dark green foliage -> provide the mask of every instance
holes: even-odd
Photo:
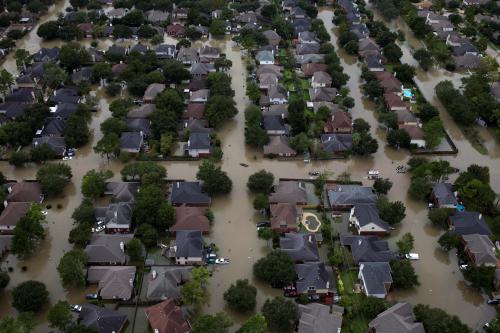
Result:
[[[414,269],[409,260],[394,260],[390,262],[391,269],[391,273],[393,280],[393,284],[395,288],[407,289],[412,288],[419,285],[418,277],[416,274]]]
[[[427,333],[470,333],[471,329],[467,325],[463,324],[457,316],[452,316],[447,313],[441,309],[437,308],[432,308],[428,305],[419,304],[414,307],[414,311],[416,318],[416,320],[422,322]]]
[[[445,232],[438,240],[438,242],[442,249],[446,251],[450,251],[452,249],[457,248],[460,244],[460,240],[457,235],[449,232]]]
[[[143,246],[141,242],[138,238],[134,238],[127,242],[125,246],[125,250],[130,259],[130,261],[135,262],[139,262],[143,260]]]
[[[61,195],[66,185],[70,180],[72,176],[71,167],[65,164],[59,163],[55,163],[53,164],[48,164],[41,166],[37,172],[36,177],[37,181],[41,184],[42,190],[44,194],[50,197],[55,196]]]
[[[65,253],[62,258],[61,258],[57,267],[58,272],[63,285],[67,287],[71,287],[82,288],[86,285],[86,278],[84,270],[86,266],[88,260],[88,256],[84,251],[80,249],[76,249]]]
[[[166,169],[162,166],[153,162],[146,161],[148,162],[136,162],[128,164],[122,169],[121,174],[123,181],[141,180],[145,174],[154,173],[159,174],[162,178],[166,178],[167,174]]]
[[[238,311],[244,312],[249,311],[254,309],[256,305],[256,301],[257,289],[253,286],[248,283],[248,280],[244,279],[245,280],[237,280],[236,284],[232,284],[224,293],[224,299],[228,304],[232,308]]]
[[[291,331],[293,327],[295,322],[298,318],[298,308],[296,304],[292,301],[288,299],[281,297],[277,297],[271,300],[266,300],[262,309],[262,313],[264,316],[268,324],[268,326],[271,332],[282,333],[286,333]]]
[[[205,113],[204,113],[210,125],[215,128],[218,128],[224,124],[228,120],[234,117],[238,112],[235,106],[235,103],[232,97],[217,95],[209,98],[206,106]]]
[[[452,213],[453,212],[449,209],[443,208],[436,208],[429,210],[428,215],[429,220],[431,221],[433,225],[441,228],[446,229],[448,228],[448,221],[449,217]]]
[[[263,117],[260,109],[257,106],[251,105],[245,110],[245,140],[246,144],[256,147],[261,147],[269,142],[269,137],[265,129],[262,128],[261,125],[263,121]],[[260,95],[260,92],[257,93]]]
[[[229,317],[223,313],[218,313],[214,315],[209,315],[207,314],[199,316],[194,323],[193,328],[193,333],[228,333],[228,328],[232,326],[233,324]]]
[[[388,133],[387,138],[388,143],[394,148],[409,148],[411,139],[407,131],[403,129],[395,129],[397,130],[392,130]]]
[[[21,312],[38,312],[48,303],[49,299],[49,294],[46,287],[43,283],[38,281],[28,280],[28,281],[21,283],[13,289],[12,294],[13,301],[12,306]]]
[[[249,190],[255,193],[261,193],[266,194],[270,193],[273,185],[274,179],[274,175],[271,173],[264,170],[259,170],[261,171],[256,172],[249,177],[247,184]]]
[[[158,231],[162,232],[175,223],[175,211],[171,205],[167,201],[163,191],[159,186],[151,185],[146,186],[142,186],[136,197],[134,213],[134,218],[137,224],[148,224],[152,226]]]
[[[468,107],[468,102],[467,98],[454,88],[452,83],[449,81],[443,81],[435,86],[436,95],[439,99],[448,112],[456,122],[460,124],[460,125],[469,126],[474,123],[477,115],[476,111]]]
[[[271,284],[272,286],[279,287],[291,282],[295,280],[296,276],[294,264],[292,260],[283,251],[275,250],[265,257],[260,259],[254,265],[254,273],[256,277]]]
[[[373,186],[374,189],[377,193],[382,194],[387,194],[392,187],[393,183],[387,178],[377,178],[374,183]]]
[[[41,206],[37,204],[32,204],[28,210],[25,216],[21,217],[16,224],[16,228],[14,230],[14,235],[12,239],[11,251],[19,257],[19,258],[24,259],[28,258],[34,254],[39,244],[45,237],[44,229],[41,223],[45,223],[45,217],[41,211]]]
[[[406,212],[406,208],[401,201],[389,202],[385,197],[381,197],[377,201],[376,205],[379,211],[380,217],[391,225],[399,223],[403,220],[406,215],[405,210]]]
[[[231,192],[232,188],[232,180],[228,177],[226,172],[222,171],[220,166],[216,166],[214,162],[210,160],[204,160],[200,165],[196,177],[199,180],[203,182],[202,186],[204,191],[211,195],[218,194],[227,194]]]

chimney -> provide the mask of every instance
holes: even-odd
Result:
[[[133,279],[131,278],[130,277],[129,282],[130,286],[133,287]]]
[[[312,235],[309,235],[308,240],[310,244],[312,241]]]
[[[120,246],[121,251],[124,252],[125,248],[124,247],[124,242],[120,242],[119,246]]]
[[[177,188],[181,187],[180,186],[180,182],[177,182],[176,185]]]
[[[482,215],[480,212],[478,217],[480,221],[482,219]]]
[[[156,278],[157,274],[156,270],[153,270],[152,273],[152,279],[154,280]]]
[[[359,247],[362,243],[362,239],[359,239],[358,241],[358,245]]]

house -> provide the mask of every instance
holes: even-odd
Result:
[[[500,103],[500,82],[495,82],[491,84],[490,89],[491,93],[495,99],[496,101]]]
[[[410,137],[410,143],[411,145],[415,145],[419,148],[425,148],[426,145],[424,132],[423,132],[422,128],[418,125],[399,125],[399,129],[403,129],[403,130],[407,131]]]
[[[409,108],[408,104],[402,100],[402,97],[392,92],[388,92],[390,93],[384,93],[384,101],[386,108],[388,111],[392,111],[405,110]]]
[[[220,57],[220,49],[216,47],[207,46],[203,46],[199,51],[199,57],[205,59],[209,62],[213,62],[214,61]]]
[[[124,17],[128,12],[128,9],[124,8],[114,8],[107,13],[107,16],[111,19],[120,19]]]
[[[164,91],[165,89],[165,84],[155,83],[151,83],[147,88],[144,94],[143,99],[144,103],[153,103],[153,102],[157,95]]]
[[[64,135],[65,127],[67,122],[63,119],[52,117],[47,117],[45,121],[45,123],[42,127],[42,128],[36,131],[36,136],[38,136],[45,137],[43,136],[52,137],[60,137]]]
[[[385,68],[383,64],[382,65],[382,60],[380,55],[376,53],[370,53],[365,55],[365,62],[370,72],[384,72]]]
[[[92,67],[84,67],[76,71],[71,74],[71,79],[74,84],[79,84],[82,82],[91,83],[93,75],[93,71]]]
[[[81,32],[84,38],[92,38],[92,33],[94,26],[92,23],[86,22],[85,23],[81,23],[77,25],[78,30]]]
[[[211,155],[211,141],[210,134],[205,132],[206,133],[190,133],[188,142],[184,146],[184,150],[186,154],[192,157],[203,157]]]
[[[295,53],[298,55],[312,54],[316,54],[319,53],[320,48],[320,44],[318,43],[304,43],[302,44],[297,44],[296,47]]]
[[[311,80],[311,84],[312,88],[319,88],[330,87],[332,83],[332,79],[330,75],[327,73],[323,71],[319,71],[314,73]]]
[[[115,45],[111,45],[108,49],[106,53],[106,55],[115,57],[124,58],[128,53],[128,48],[121,46]]]
[[[51,48],[42,48],[32,55],[32,58],[33,62],[47,63],[48,62],[57,62],[59,58],[60,52],[60,48],[58,47],[55,47]]]
[[[357,23],[356,24],[352,24],[350,27],[350,32],[354,33],[358,38],[359,39],[363,39],[369,37],[369,31],[366,25],[365,24]]]
[[[474,234],[469,234],[467,235],[462,235],[461,239],[464,244],[464,251],[467,255],[472,263],[477,266],[482,265],[495,267],[498,261],[496,255],[496,250],[495,246],[491,240],[488,235]]]
[[[304,31],[298,33],[298,37],[297,39],[299,44],[308,44],[312,43],[317,44],[320,42],[315,33],[310,31]]]
[[[301,70],[304,76],[307,77],[312,77],[315,72],[326,71],[327,69],[327,65],[322,63],[306,63],[301,65]]]
[[[204,119],[190,119],[182,122],[182,128],[178,133],[179,137],[183,138],[192,134],[193,133],[204,133],[211,134],[213,130],[212,128],[209,128],[208,121]]]
[[[278,84],[278,77],[273,73],[263,73],[258,76],[259,86],[260,89],[264,89],[267,90],[272,86],[277,86]]]
[[[190,70],[190,74],[195,77],[200,77],[205,76],[216,71],[214,64],[210,63],[196,63],[191,66]]]
[[[295,60],[298,66],[302,66],[303,64],[318,63],[323,63],[324,61],[324,55],[320,54],[306,54],[302,55],[297,55],[295,56]]]
[[[128,257],[125,253],[125,244],[132,239],[134,235],[132,234],[115,234],[111,235],[107,234],[93,234],[91,238],[90,243],[86,246],[85,251],[88,256],[88,263],[96,265],[123,265],[128,261]]]
[[[452,47],[453,55],[458,56],[462,56],[466,54],[477,55],[478,55],[478,51],[476,47],[470,42],[466,39],[463,39],[459,40],[460,44],[458,45],[453,45]]]
[[[257,21],[257,17],[255,12],[251,11],[249,11],[241,13],[235,17],[235,22],[242,23],[256,23]]]
[[[190,273],[193,267],[165,266],[152,266],[150,272],[145,276],[144,283],[146,283],[146,299],[149,301],[162,301],[168,299],[176,300],[181,298],[181,286],[190,279]]]
[[[317,303],[310,303],[306,305],[298,304],[299,314],[299,322],[297,332],[300,333],[340,333],[341,331],[344,308],[333,304],[331,311],[330,306]]]
[[[122,132],[120,138],[120,149],[121,151],[130,153],[137,154],[140,152],[144,139],[144,137],[142,133],[138,132]]]
[[[259,65],[256,70],[256,75],[258,76],[267,73],[271,73],[275,75],[279,78],[282,78],[282,74],[281,73],[282,67],[275,65]]]
[[[156,45],[155,51],[156,57],[159,59],[170,59],[174,58],[176,53],[176,49],[175,45],[165,44],[161,44],[157,46]]]
[[[122,333],[128,321],[128,316],[121,312],[87,303],[83,303],[81,311],[77,314],[81,324],[98,333]]]
[[[191,332],[191,327],[188,321],[184,317],[184,315],[180,307],[178,307],[172,299],[167,299],[162,302],[145,309],[146,316],[149,322],[150,327],[154,333],[187,333]]]
[[[4,208],[0,215],[0,234],[12,234],[18,221],[25,216],[31,205],[31,202],[11,202]],[[2,252],[1,248],[0,252]]]
[[[183,205],[192,206],[198,206],[207,207],[210,205],[211,201],[210,197],[205,193],[202,190],[201,186],[199,182],[174,182],[172,186],[170,200],[173,206],[179,206]]]
[[[187,47],[182,47],[178,52],[177,57],[176,59],[180,62],[181,62],[185,65],[192,65],[198,62],[198,50],[192,47],[186,48]]]
[[[393,112],[397,115],[397,119],[398,125],[411,125],[415,126],[419,124],[417,117],[408,109],[407,108],[403,109],[396,110]]]
[[[457,67],[461,68],[472,69],[478,68],[482,65],[481,59],[479,56],[471,54],[466,54],[462,56],[453,56],[453,58]]]
[[[391,269],[389,263],[385,262],[365,262],[360,264],[358,276],[360,281],[360,285],[362,290],[367,296],[371,296],[384,299],[389,291],[392,285],[393,279],[392,281]]]
[[[354,262],[358,264],[361,262],[389,262],[395,258],[395,254],[389,249],[389,245],[386,240],[382,240],[376,236],[363,236],[346,234],[340,236],[340,241],[341,245],[349,249]]]
[[[272,51],[268,51],[264,50],[265,51],[260,51],[256,54],[255,59],[260,65],[266,65],[273,64],[275,63],[274,58],[274,54]]]
[[[333,211],[341,211],[350,210],[356,204],[375,204],[377,197],[372,188],[359,185],[335,185],[327,189],[329,203]]]
[[[287,157],[296,156],[296,151],[290,147],[289,139],[285,136],[271,136],[268,144],[263,146],[264,156],[274,156]]]
[[[87,271],[87,281],[91,284],[98,284],[98,290],[99,296],[103,299],[112,300],[122,300],[126,301],[131,299],[133,293],[136,270],[136,266],[90,266]]]
[[[127,114],[127,118],[132,119],[130,118],[139,119],[144,119],[148,118],[152,115],[156,108],[154,104],[144,104],[139,107],[131,109]]]
[[[290,12],[297,4],[296,0],[285,0],[281,2],[282,7],[284,11],[286,11]]]
[[[377,315],[378,316],[367,325],[369,326],[368,333],[389,333],[393,332],[404,333],[425,333],[424,325],[420,322],[417,322],[411,306],[408,302],[399,302],[383,312]]]
[[[335,278],[331,269],[326,266],[323,262],[307,262],[300,264],[296,264],[295,269],[298,278],[295,284],[298,294],[303,295],[319,297],[320,300],[324,301],[327,296],[332,297],[336,290]]]
[[[274,104],[276,105],[271,105],[266,109],[264,110],[263,114],[266,115],[275,115],[284,117],[286,120],[288,117],[288,104]]]
[[[353,127],[352,120],[346,111],[338,110],[331,112],[330,116],[327,120],[324,127],[324,132],[328,134],[331,133],[352,133]]]
[[[398,95],[400,95],[402,91],[403,87],[402,83],[393,75],[391,73],[384,71],[380,72],[376,72],[374,73],[381,86],[384,88],[385,93],[394,93]]]
[[[271,219],[271,229],[280,233],[298,232],[298,228],[302,214],[302,209],[297,207],[295,204],[287,203],[278,203],[270,205]]]
[[[78,104],[70,103],[59,103],[54,107],[50,107],[51,117],[56,117],[62,119],[68,119],[71,115],[75,113],[78,107]]]
[[[54,91],[53,95],[49,97],[49,101],[56,104],[61,103],[68,103],[77,104],[81,102],[83,98],[79,95],[78,88],[74,87],[63,87],[65,88],[60,88]]]
[[[307,195],[305,183],[300,181],[279,181],[278,185],[274,186],[274,192],[269,195],[269,201],[271,204],[276,203],[290,203],[303,206],[307,205]]]
[[[337,95],[337,89],[335,88],[326,87],[322,88],[309,88],[309,93],[311,102],[330,102],[334,101],[334,100]]]
[[[368,54],[372,53],[376,53],[380,54],[381,50],[379,46],[373,39],[369,38],[363,38],[365,39],[360,39],[358,42],[358,53],[361,57],[365,58]]]
[[[0,233],[0,258],[4,256],[10,250],[12,242],[13,235],[1,235]]]
[[[15,102],[19,103],[30,104],[34,103],[37,97],[37,96],[36,92],[34,88],[26,87],[25,88],[21,88],[13,89],[11,93],[6,96],[5,95],[4,102]]]
[[[281,37],[273,30],[267,30],[262,33],[267,40],[270,45],[274,46],[278,46],[281,41]]]
[[[178,20],[184,20],[188,19],[188,10],[184,8],[177,8],[175,11],[175,18]]]
[[[434,207],[439,208],[444,208],[455,209],[458,203],[456,196],[452,189],[452,183],[445,183],[439,182],[432,185],[431,200],[433,203]]]
[[[21,181],[23,182],[18,182],[7,185],[7,190],[8,194],[4,202],[4,207],[7,207],[8,204],[16,202],[24,202],[43,203],[44,197],[42,193],[41,186],[38,182],[34,181]]]
[[[128,66],[126,63],[121,62],[121,63],[116,64],[112,65],[111,70],[113,74],[113,75],[118,76],[126,70]]]
[[[283,116],[273,115],[264,115],[263,120],[263,126],[266,131],[268,135],[286,135],[289,133],[289,129],[288,125],[285,124]]]
[[[41,137],[37,137],[33,138],[32,143],[32,148],[36,148],[42,146],[42,145],[46,145],[50,148],[53,153],[55,157],[63,157],[66,151],[66,143],[64,138],[63,137],[51,136],[43,136]]]
[[[492,233],[490,229],[486,223],[481,213],[476,212],[472,211],[456,211],[454,215],[450,216],[449,223],[450,231],[457,235],[463,236],[464,235],[477,234],[490,236]]]
[[[177,265],[199,265],[203,264],[204,260],[204,246],[203,239],[201,231],[193,230],[180,230],[176,232],[176,236],[175,240],[172,240],[169,251],[169,257],[174,259]]]
[[[112,202],[132,202],[135,200],[135,196],[138,192],[140,184],[139,182],[123,182],[107,182],[105,185],[104,195],[112,196]]]
[[[133,118],[126,118],[126,123],[128,131],[133,132],[137,132],[142,133],[143,137],[147,137],[151,136],[152,132],[151,127],[151,122],[149,119]]]
[[[93,47],[91,47],[87,49],[88,54],[90,55],[90,59],[91,63],[103,62],[104,60],[104,52]]]
[[[375,204],[355,204],[351,210],[349,220],[352,225],[354,225],[360,235],[382,235],[386,234],[390,231],[390,227],[388,223],[380,218],[378,210]]]
[[[175,217],[176,221],[174,225],[168,229],[169,231],[174,232],[181,230],[198,230],[205,234],[209,232],[210,227],[210,223],[207,217],[207,212],[206,208],[202,207],[196,207],[180,206],[175,208]]]
[[[177,24],[171,24],[166,27],[166,33],[170,36],[176,38],[184,38],[186,34],[186,29],[183,25]]]
[[[106,227],[106,234],[121,233],[129,233],[132,221],[133,209],[133,205],[129,202],[119,202],[117,203],[113,203],[105,207],[97,207],[95,211],[96,220],[102,222]]]
[[[17,102],[6,102],[0,104],[0,114],[4,116],[9,120],[13,120],[17,119],[21,117],[25,114],[25,110],[29,107],[30,107],[30,104],[23,103]]]
[[[280,237],[280,247],[281,251],[285,253],[295,262],[315,262],[319,260],[319,255],[316,237],[315,234],[309,233],[287,233],[282,237]]]
[[[144,55],[149,49],[149,47],[148,46],[143,44],[139,42],[140,43],[138,43],[131,47],[130,52],[131,53],[135,52],[136,53],[140,53],[138,54]]]
[[[170,15],[169,13],[165,11],[155,10],[150,10],[145,13],[148,21],[154,24],[160,24],[167,21],[169,19]]]
[[[270,86],[268,90],[268,94],[269,102],[272,104],[287,104],[288,102],[288,93],[285,88],[280,85],[275,85],[277,86]]]
[[[351,151],[353,143],[352,138],[352,134],[348,133],[334,133],[332,134],[325,134],[321,135],[321,140],[322,148],[325,152],[334,154],[335,153],[339,153]]]
[[[305,10],[298,6],[294,6],[290,11],[290,17],[294,18],[302,19],[308,17],[307,12],[306,14]]]

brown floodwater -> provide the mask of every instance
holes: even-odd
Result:
[[[219,254],[232,260],[229,265],[217,267],[209,285],[210,302],[202,309],[207,313],[227,311],[236,324],[241,324],[250,314],[241,315],[228,310],[223,300],[223,293],[236,279],[247,278],[258,287],[258,311],[267,298],[281,294],[278,290],[272,289],[255,280],[252,274],[252,264],[269,251],[265,241],[258,239],[254,223],[262,219],[252,208],[252,196],[246,188],[247,177],[256,171],[263,169],[274,173],[276,178],[307,178],[307,173],[313,170],[328,171],[338,175],[345,171],[351,174],[352,179],[361,180],[367,184],[366,171],[376,169],[395,183],[388,198],[404,201],[407,207],[407,215],[401,227],[396,230],[389,240],[393,243],[402,233],[411,232],[415,236],[416,250],[422,258],[414,264],[421,283],[420,287],[408,292],[392,292],[390,298],[408,300],[413,303],[424,303],[439,307],[459,316],[474,329],[494,316],[494,308],[486,306],[482,296],[465,285],[453,254],[446,254],[437,248],[437,239],[441,232],[427,224],[425,204],[408,199],[406,192],[409,182],[409,176],[395,173],[396,165],[404,163],[410,157],[407,152],[394,150],[385,146],[385,132],[378,129],[373,103],[364,98],[359,88],[361,69],[360,62],[337,48],[346,73],[350,76],[348,84],[350,94],[355,100],[355,106],[351,111],[354,118],[363,118],[371,124],[373,133],[379,142],[380,148],[375,156],[363,158],[357,157],[341,161],[324,161],[307,164],[301,161],[282,162],[263,158],[262,153],[244,145],[244,109],[250,103],[245,94],[245,62],[238,48],[227,38],[223,40],[212,40],[198,43],[208,44],[222,48],[233,64],[230,73],[239,114],[217,133],[222,141],[224,156],[221,166],[233,181],[233,189],[230,195],[218,197],[213,200],[215,222],[208,240],[214,241],[219,249]],[[92,142],[78,151],[76,159],[64,162],[71,166],[73,171],[72,184],[67,187],[63,198],[47,201],[53,206],[47,217],[48,234],[38,253],[30,260],[19,262],[10,254],[1,265],[13,268],[10,285],[0,299],[0,316],[16,313],[11,306],[10,292],[18,283],[31,279],[39,280],[47,284],[52,304],[60,299],[67,299],[72,303],[82,302],[83,291],[66,290],[61,286],[56,269],[57,264],[64,252],[72,249],[67,239],[71,226],[71,215],[82,199],[80,188],[82,176],[91,169],[112,170],[115,174],[114,179],[119,179],[119,172],[124,165],[118,161],[108,162],[93,152],[92,147],[102,136],[99,125],[110,116],[108,100],[99,88],[96,94],[99,99],[99,109],[93,117],[90,126],[93,133]],[[463,170],[472,162],[489,166],[493,189],[500,192],[500,178],[498,164],[498,154],[481,155],[472,148],[449,117],[444,112],[443,120],[459,149],[458,155],[442,157]],[[200,162],[161,162],[167,169],[170,178],[194,179]],[[448,76],[444,73],[437,72],[419,76],[417,83],[424,94],[433,104],[439,106],[433,94],[433,85]],[[37,167],[15,168],[1,161],[0,168],[7,178],[24,179],[34,179]],[[63,44],[59,41],[45,42],[36,37],[36,28],[17,44],[33,53],[41,47],[47,47]],[[331,21],[333,14],[331,10],[322,10],[319,15],[336,44],[337,36]],[[58,12],[67,6],[67,0],[52,7],[50,11],[40,22],[56,18]],[[3,65],[12,73],[16,72],[14,60],[10,54]],[[38,316],[40,332],[47,332],[44,313]],[[104,47],[112,41],[100,41],[100,47]],[[242,167],[239,163],[248,163],[248,168]],[[63,209],[56,209],[57,204],[61,204]],[[494,152],[496,144],[491,144]],[[23,273],[22,266],[28,269]],[[166,38],[167,43],[174,41]]]

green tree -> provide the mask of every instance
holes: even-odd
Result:
[[[397,79],[398,79],[404,84],[410,84],[413,82],[413,78],[415,75],[415,69],[413,66],[406,64],[398,64],[393,67],[393,70]]]
[[[495,267],[486,266],[482,265],[477,266],[473,265],[469,265],[463,272],[464,278],[471,282],[472,287],[479,290],[483,290],[485,293],[489,293],[493,291],[493,282],[495,279]]]
[[[257,193],[255,197],[253,202],[253,206],[255,210],[261,210],[268,209],[269,207],[269,201],[268,196],[262,193]]]
[[[414,313],[417,321],[422,322],[427,333],[469,333],[473,331],[466,325],[462,323],[460,319],[456,316],[452,316],[447,313],[441,309],[437,308],[433,308],[428,305],[418,304],[414,307]]]
[[[52,89],[56,89],[60,86],[67,80],[68,76],[67,72],[57,65],[53,63],[45,63],[44,66],[44,79],[48,87]]]
[[[10,278],[7,272],[0,272],[0,290],[2,290],[6,288],[10,281]]]
[[[306,153],[309,151],[309,147],[311,144],[311,142],[308,137],[306,133],[303,132],[291,138],[290,142],[290,146],[298,153]]]
[[[391,225],[397,224],[401,222],[405,218],[406,214],[406,208],[401,201],[389,202],[385,197],[381,197],[377,199],[376,205],[379,211],[380,217]]]
[[[189,71],[185,68],[183,64],[178,61],[170,60],[166,62],[166,63],[163,67],[163,73],[167,81],[173,83],[180,83],[185,80],[187,80],[191,78]]]
[[[109,160],[111,156],[116,157],[119,155],[120,149],[120,144],[119,137],[115,133],[111,133],[102,137],[93,148],[94,152],[98,154],[103,157],[105,156]]]
[[[258,260],[254,265],[253,271],[255,276],[260,279],[267,282],[273,286],[277,286],[278,287],[291,282],[295,280],[296,276],[295,267],[293,262],[288,255],[283,252],[278,250],[274,250],[265,257]]]
[[[292,128],[292,132],[295,136],[303,132],[307,132],[307,123],[305,115],[306,105],[305,101],[300,99],[301,100],[294,100],[289,103],[288,108],[288,122]]]
[[[204,304],[208,301],[208,294],[206,290],[206,283],[208,282],[209,274],[206,268],[202,267],[196,267],[191,272],[191,277],[189,281],[182,286],[181,291],[181,299],[184,304],[193,305],[196,307],[198,307]]]
[[[206,108],[204,113],[210,125],[216,128],[221,126],[228,120],[234,117],[238,112],[235,106],[235,102],[232,98],[227,96],[216,95],[211,97],[210,97],[207,103]]]
[[[14,56],[16,62],[16,66],[18,70],[21,70],[26,68],[26,66],[30,64],[31,60],[31,56],[29,52],[27,50],[23,49],[16,49]]]
[[[225,24],[223,20],[217,19],[215,20],[213,20],[209,28],[209,33],[215,37],[220,37],[225,35]]]
[[[71,167],[65,164],[59,163],[55,163],[53,164],[48,164],[41,166],[37,172],[36,176],[36,180],[40,183],[43,193],[50,197],[61,195],[65,187],[72,177]]]
[[[50,40],[55,39],[59,37],[59,27],[57,22],[55,21],[50,21],[43,23],[38,27],[37,34],[40,38],[47,40]]]
[[[387,178],[377,178],[374,182],[373,187],[375,191],[379,194],[387,194],[392,187],[393,183]]]
[[[6,316],[0,319],[0,332],[11,333],[28,333],[33,331],[36,325],[33,317],[33,313],[29,312],[23,312],[14,317]]]
[[[173,134],[171,133],[165,133],[161,135],[160,142],[160,152],[164,155],[166,156],[171,155],[175,147],[175,139]]]
[[[423,124],[423,128],[425,143],[427,149],[432,149],[438,146],[441,142],[444,136],[444,127],[440,117],[436,117]]]
[[[424,123],[433,119],[434,118],[439,116],[439,112],[438,111],[434,106],[429,103],[424,103],[419,106],[418,118],[419,117]]]
[[[397,130],[392,130],[388,133],[387,138],[387,140],[390,146],[397,149],[402,148],[409,148],[410,146],[411,138],[409,134],[406,130],[402,129],[395,129]]]
[[[36,163],[44,162],[48,160],[50,160],[56,158],[56,155],[52,149],[47,143],[43,143],[43,144],[37,146],[31,149],[30,154],[31,160]]]
[[[14,84],[14,79],[12,75],[7,70],[3,69],[0,72],[0,93],[4,98],[10,89],[13,84]]]
[[[413,56],[417,60],[424,71],[428,71],[433,65],[434,61],[431,53],[425,49],[424,50],[423,48],[416,51]]]
[[[142,224],[137,228],[136,233],[136,235],[147,248],[153,248],[158,245],[157,244],[159,235],[158,234],[157,230],[149,224],[145,223],[146,224]]]
[[[83,223],[78,224],[72,229],[70,231],[68,239],[68,242],[77,246],[82,247],[86,246],[89,242],[92,235],[92,230],[94,223],[83,222]]]
[[[409,260],[394,260],[390,262],[391,269],[391,273],[393,280],[393,284],[396,288],[407,289],[412,288],[419,285],[418,277],[416,274],[414,269]]]
[[[218,313],[214,315],[207,315],[209,314],[199,316],[195,322],[193,326],[193,333],[228,333],[228,328],[232,326],[233,324],[229,317],[223,313]]]
[[[448,252],[449,251],[453,249],[458,247],[460,245],[460,241],[457,235],[453,234],[449,232],[445,232],[438,240],[438,242],[442,249]]]
[[[248,320],[244,322],[242,326],[238,329],[237,333],[269,333],[266,320],[264,316],[259,314],[258,314],[251,316]]]
[[[12,294],[13,301],[12,305],[17,310],[21,312],[32,312],[37,313],[48,303],[49,299],[49,294],[47,290],[45,285],[41,282],[32,280],[28,280],[19,284],[13,289]]]
[[[122,119],[114,117],[110,117],[103,122],[101,123],[100,128],[102,132],[104,135],[108,135],[112,133],[116,134],[117,136],[121,135],[121,133],[127,130],[127,126],[126,122]]]
[[[164,193],[160,186],[154,185],[148,185],[146,186],[142,186],[139,192],[137,193],[135,202],[134,217],[138,224],[148,224],[152,226],[158,231],[163,232],[175,223],[175,210],[167,201]]]
[[[206,83],[211,95],[220,95],[224,96],[233,97],[234,96],[234,92],[231,87],[231,77],[225,73],[221,72],[212,72],[214,73],[209,73],[206,79]]]
[[[79,249],[75,249],[67,252],[61,258],[57,267],[58,272],[63,285],[67,287],[83,288],[86,284],[86,276],[84,271],[88,260],[88,256],[83,250]]]
[[[249,190],[255,193],[261,193],[266,194],[270,193],[273,185],[274,179],[274,175],[270,172],[263,170],[259,170],[261,171],[256,172],[249,177],[247,184]]]
[[[132,262],[139,262],[143,260],[143,246],[141,242],[138,238],[132,238],[131,240],[127,242],[125,246],[126,252]]]
[[[394,43],[390,43],[383,47],[383,53],[385,57],[389,62],[394,63],[398,63],[403,54],[402,53],[401,49]]]
[[[121,174],[123,181],[134,181],[140,180],[147,174],[158,174],[160,178],[165,179],[167,175],[166,169],[162,166],[153,162],[148,161],[144,162],[136,162],[128,164],[122,169]]]
[[[432,186],[429,180],[425,177],[412,177],[412,178],[408,192],[413,199],[420,200],[425,200],[429,195],[431,191],[432,187]]]
[[[85,174],[82,179],[81,190],[83,195],[88,198],[95,199],[99,197],[104,193],[106,185],[106,180],[112,177],[113,175],[112,171],[109,170],[104,172],[102,171],[97,171],[93,169]]]
[[[87,198],[84,198],[81,203],[74,211],[71,216],[74,221],[75,224],[90,223],[94,223],[95,221],[95,210],[92,201]]]
[[[12,240],[11,251],[20,258],[23,259],[30,257],[35,253],[38,245],[44,239],[45,235],[44,229],[41,223],[45,223],[45,217],[42,213],[41,205],[32,203],[30,206],[26,214],[18,220]]]
[[[294,301],[281,297],[277,297],[271,300],[267,299],[262,308],[262,313],[267,321],[269,328],[271,332],[277,332],[282,333],[291,332],[298,317],[298,308]]]
[[[414,247],[414,236],[410,233],[405,233],[402,237],[396,244],[400,252],[406,254],[410,253],[410,252]]]
[[[446,229],[448,228],[448,221],[450,214],[451,216],[451,212],[449,209],[441,208],[435,208],[430,210],[429,209],[428,216],[429,220],[431,221],[433,225],[441,228]]]
[[[226,172],[222,171],[220,166],[216,166],[214,162],[210,160],[204,160],[200,165],[196,177],[199,181],[200,179],[203,183],[203,190],[211,195],[216,194],[226,194],[232,191],[232,180],[228,177]]]
[[[244,312],[253,310],[256,306],[256,302],[257,288],[249,284],[247,279],[242,280],[237,280],[235,284],[231,284],[231,285],[224,293],[224,299],[228,304],[232,308],[238,311]]]
[[[75,69],[79,68],[83,65],[90,62],[91,58],[85,47],[76,42],[72,42],[63,45],[60,52],[59,59],[60,64],[68,71],[72,71]]]
[[[100,62],[101,63],[97,63],[92,66],[92,76],[94,81],[97,82],[103,79],[110,79],[113,75],[112,68],[111,64]]]
[[[67,301],[59,301],[51,307],[48,313],[48,319],[51,328],[56,328],[62,331],[66,331],[73,322],[73,318],[70,305]]]

